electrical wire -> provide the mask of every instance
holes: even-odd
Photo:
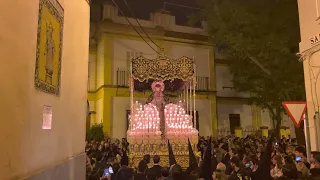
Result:
[[[154,44],[161,50],[163,50],[163,48],[156,44],[146,32],[143,27],[142,27],[140,23],[136,17],[134,13],[130,7],[127,1],[128,0],[124,0],[125,3],[131,14],[136,21],[137,23],[140,27],[144,33],[150,40],[153,44]]]
[[[143,37],[134,26],[130,21],[125,15],[118,5],[117,6],[116,2],[113,0],[112,1],[114,4],[118,9],[118,10],[121,14],[121,15],[125,17],[125,18],[132,27],[134,30],[147,45],[158,54],[160,53],[152,47]]]

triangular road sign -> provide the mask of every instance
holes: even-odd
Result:
[[[302,121],[304,117],[304,113],[305,115],[307,105],[306,102],[282,102],[282,104],[285,109],[290,117],[292,121],[295,125],[295,126],[299,128]]]

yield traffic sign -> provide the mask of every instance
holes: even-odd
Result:
[[[300,127],[300,125],[304,117],[304,113],[305,115],[307,105],[306,102],[282,102],[282,104],[292,121],[295,125],[296,127]]]

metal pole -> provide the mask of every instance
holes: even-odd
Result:
[[[132,61],[131,59],[130,66],[130,76],[129,80],[130,86],[130,118],[129,120],[130,126],[129,125],[131,131],[132,128],[131,126],[132,126],[131,120],[133,113],[133,109],[134,93],[134,80],[132,70]]]
[[[192,115],[192,87],[191,83],[192,83],[190,79],[189,90],[190,90],[189,95],[190,95],[189,100],[190,98],[189,112],[190,112],[189,115]]]
[[[313,135],[315,135],[316,145],[316,150],[319,151],[320,149],[319,139],[320,131],[320,125],[319,112],[315,112],[314,119],[315,134]]]
[[[308,116],[307,112],[305,113],[304,126],[305,137],[306,143],[306,148],[307,158],[309,161],[311,152],[310,142],[310,138],[309,125]]]
[[[196,70],[195,59],[193,56],[194,75],[193,80],[193,99],[194,109],[194,113],[193,113],[194,115],[193,120],[194,118],[193,126],[194,128],[198,128],[196,126],[197,122],[196,124],[197,119],[195,118],[197,118],[196,113],[196,99],[195,101],[196,95],[196,82],[197,84],[196,79]]]
[[[188,92],[189,92],[188,85],[188,81],[186,81],[186,108],[187,114],[189,114],[189,110],[188,97],[189,97]]]

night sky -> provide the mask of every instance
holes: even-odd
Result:
[[[138,19],[145,19],[149,20],[150,18],[150,13],[152,13],[158,10],[164,9],[171,12],[171,14],[175,16],[176,18],[176,24],[182,25],[186,25],[188,21],[188,16],[198,11],[199,10],[189,8],[181,7],[173,5],[165,4],[165,2],[177,4],[187,6],[196,7],[196,3],[195,0],[127,0],[128,3],[135,15]],[[130,12],[125,4],[124,0],[115,0],[115,1],[127,17],[131,17],[131,13]],[[93,3],[95,3],[104,1],[108,1],[113,2],[109,0],[92,0]]]

